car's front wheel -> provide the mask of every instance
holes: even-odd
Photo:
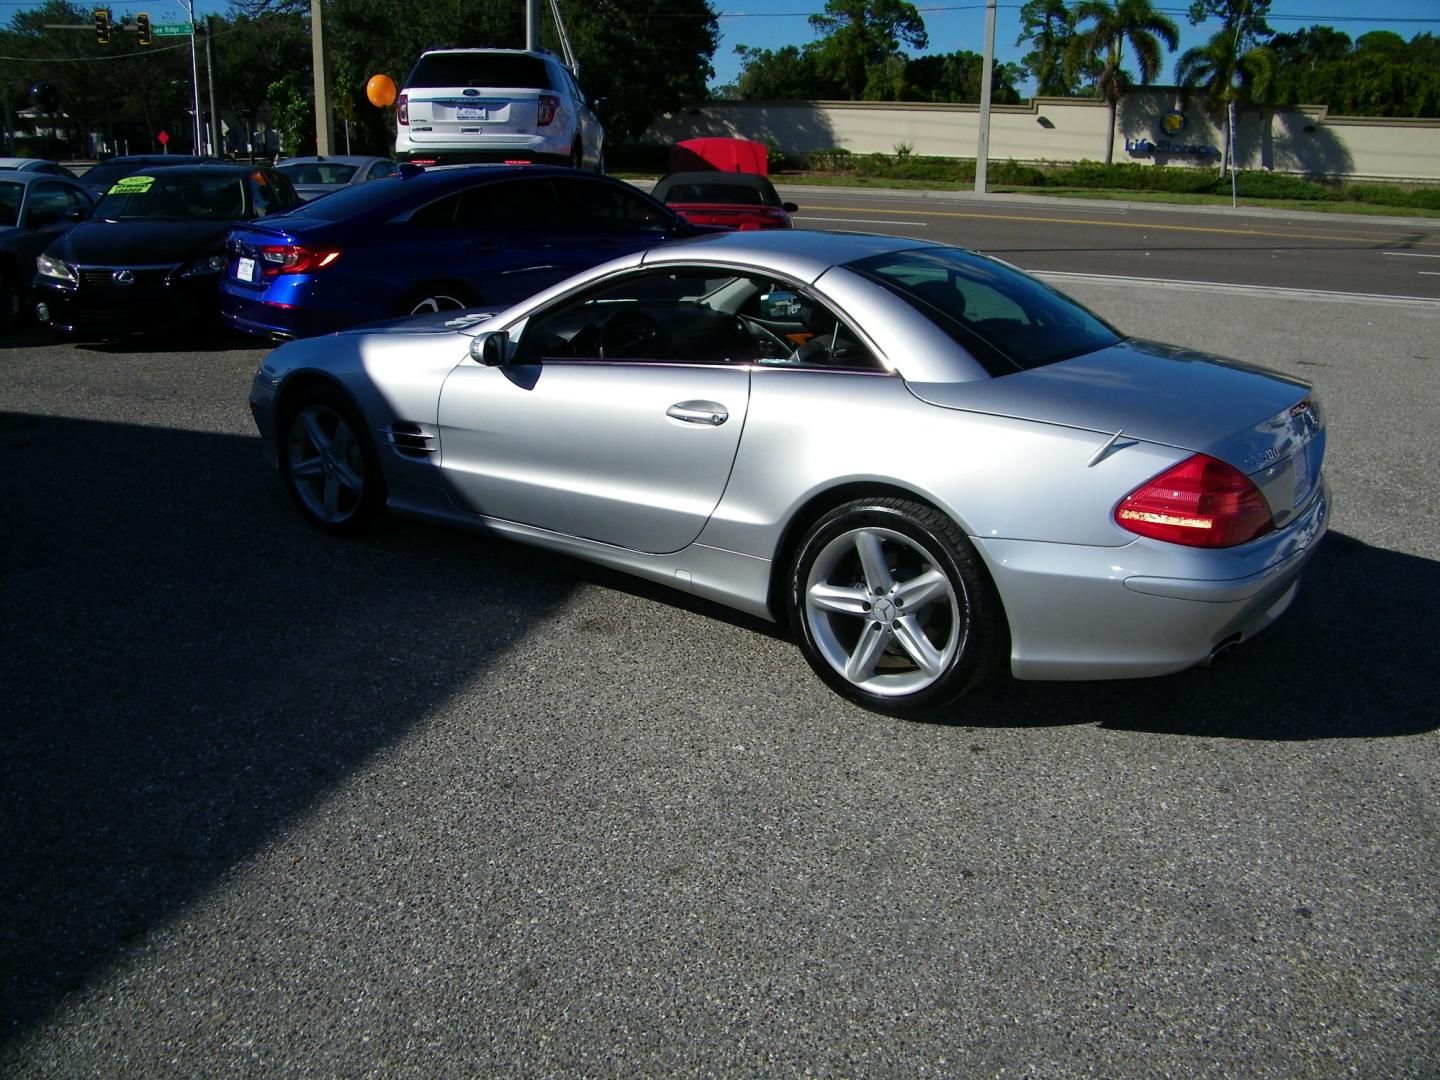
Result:
[[[351,535],[362,531],[381,515],[385,501],[384,483],[374,446],[358,411],[342,393],[326,386],[306,391],[285,414],[280,460],[282,476],[292,497],[308,521],[326,532]]]
[[[17,324],[21,318],[21,299],[18,275],[6,266],[0,264],[0,332],[8,330]]]
[[[987,675],[1001,655],[1007,637],[998,597],[980,558],[954,523],[932,507],[902,498],[875,498],[846,503],[821,517],[803,538],[792,563],[788,594],[790,622],[807,660],[823,680],[843,695],[877,712],[904,713],[938,708],[959,697]]]

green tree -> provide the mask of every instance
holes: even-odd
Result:
[[[1149,0],[1115,0],[1113,5],[1105,0],[1083,0],[1076,8],[1077,29],[1066,52],[1066,69],[1072,76],[1092,63],[1099,69],[1094,81],[1095,95],[1107,101],[1107,131],[1104,150],[1104,164],[1112,163],[1115,125],[1118,103],[1133,84],[1132,76],[1122,67],[1127,42],[1135,55],[1140,85],[1151,83],[1161,70],[1161,45],[1173,53],[1178,41],[1178,29],[1173,21],[1156,11]]]
[[[1020,10],[1021,32],[1014,44],[1032,43],[1033,49],[1022,57],[1019,67],[1036,81],[1036,94],[1040,96],[1071,96],[1074,92],[1078,79],[1066,71],[1065,54],[1075,33],[1076,14],[1062,0],[1029,0]],[[1093,79],[1095,72],[1088,72],[1089,79]],[[1088,73],[1076,72],[1078,76],[1083,77]]]
[[[254,147],[256,127],[267,111],[267,100],[271,85],[292,73],[300,80],[311,79],[311,52],[308,20],[296,12],[275,12],[251,16],[233,11],[230,17],[217,23],[213,48],[217,94],[222,110],[238,120],[244,131],[244,143]]]
[[[824,13],[810,17],[811,27],[823,37],[815,43],[814,56],[820,69],[843,88],[845,99],[864,100],[872,69],[885,64],[899,52],[902,43],[921,50],[929,44],[923,21],[915,6],[903,0],[828,0]]]
[[[1209,19],[1217,19],[1221,22],[1222,32],[1230,34],[1234,51],[1237,56],[1255,44],[1266,40],[1272,36],[1273,32],[1266,22],[1271,0],[1193,0],[1188,11],[1189,22],[1196,26]]]
[[[1175,75],[1177,83],[1187,89],[1198,89],[1203,95],[1208,111],[1222,123],[1223,134],[1221,176],[1228,175],[1230,164],[1231,130],[1230,107],[1258,106],[1267,112],[1275,100],[1276,68],[1274,55],[1265,46],[1255,46],[1236,57],[1233,46],[1234,32],[1223,28],[1212,36],[1206,44],[1189,49],[1177,61]]]
[[[791,45],[772,50],[737,45],[735,50],[741,57],[741,71],[736,81],[736,92],[741,100],[839,100],[846,96],[844,87],[821,70],[813,43],[804,49]]]
[[[311,88],[298,74],[290,73],[270,85],[267,95],[271,123],[279,137],[282,156],[293,156],[314,148],[315,121]]]
[[[974,103],[980,101],[983,72],[983,56],[978,53],[962,50],[947,54],[919,57],[908,61],[905,72],[906,86],[902,100],[919,101]],[[1017,85],[1024,77],[1025,71],[1019,64],[997,63],[993,65],[991,85],[992,102],[996,104],[1019,104],[1022,99]]]

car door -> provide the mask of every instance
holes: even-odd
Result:
[[[57,239],[74,226],[67,216],[74,204],[63,182],[42,181],[30,184],[22,210],[21,224],[24,230],[24,247],[33,267],[33,257],[43,252]]]
[[[467,359],[443,383],[438,411],[443,475],[450,498],[462,510],[645,552],[666,553],[683,549],[700,534],[726,488],[748,410],[752,348],[734,317],[706,308],[701,297],[714,286],[715,270],[669,270],[636,271],[599,289],[561,302],[525,322],[512,363],[492,368]]]

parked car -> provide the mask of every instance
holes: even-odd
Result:
[[[1060,293],[1003,263],[975,253],[898,237],[776,231],[728,233],[629,255],[583,273],[486,320],[356,331],[282,346],[259,369],[249,397],[264,449],[306,520],[334,534],[361,531],[387,508],[489,532],[620,569],[789,625],[811,666],[834,690],[867,707],[892,713],[935,708],[955,699],[1006,658],[1015,678],[1071,680],[1161,675],[1197,665],[1259,632],[1286,608],[1328,522],[1324,417],[1306,384],[1199,353],[1129,338]]]
[[[396,177],[400,171],[397,163],[381,157],[344,155],[340,156],[316,156],[289,158],[277,164],[276,169],[290,180],[300,198],[305,201],[343,189],[349,185]]]
[[[233,230],[229,240],[230,262],[221,285],[221,314],[233,327],[282,339],[324,333],[390,316],[483,305],[506,306],[577,271],[620,254],[698,231],[645,194],[620,181],[564,168],[540,166],[478,166],[419,172],[391,182],[360,185],[316,200],[281,218],[250,222]]]
[[[117,180],[95,206],[92,216],[50,246],[35,262],[36,315],[64,336],[107,336],[214,319],[218,300],[217,283],[225,266],[225,236],[234,222],[293,209],[301,204],[288,180],[270,167],[213,164],[155,168]]]
[[[656,183],[650,194],[693,223],[745,230],[764,229],[787,229],[795,227],[789,215],[800,210],[795,203],[783,201],[766,176],[739,173],[705,171],[668,174]]]
[[[0,172],[14,171],[43,173],[68,179],[75,179],[75,174],[57,162],[46,159],[7,157],[0,157]]]
[[[88,193],[72,176],[61,177],[34,170],[0,172],[0,332],[12,328],[32,306],[32,287],[36,257],[90,212],[93,202]]]
[[[114,156],[101,161],[87,170],[81,178],[82,183],[96,200],[102,197],[116,181],[140,171],[172,166],[206,164],[223,164],[219,159],[197,155],[143,154]]]
[[[408,76],[396,102],[396,159],[422,165],[476,162],[541,162],[604,171],[603,156],[604,132],[573,75],[552,53],[501,49],[437,49],[424,52]]]

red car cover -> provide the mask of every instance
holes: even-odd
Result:
[[[686,140],[676,144],[671,148],[669,172],[682,172],[712,169],[721,171],[746,173],[764,176],[768,175],[768,151],[762,142],[733,138],[710,137]]]

